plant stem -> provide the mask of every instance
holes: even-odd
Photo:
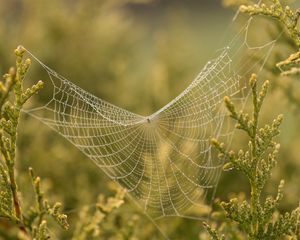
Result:
[[[252,164],[253,177],[250,179],[251,191],[251,198],[250,202],[251,212],[252,217],[251,220],[251,234],[250,239],[251,239],[255,240],[257,235],[258,227],[258,220],[257,218],[260,195],[260,190],[258,189],[257,176],[256,172],[257,172],[258,165],[257,146],[256,141],[258,124],[259,110],[257,92],[257,87],[256,76],[252,76],[250,80],[251,88],[252,88],[253,112],[253,116],[252,133],[250,137],[251,148]]]
[[[12,167],[13,168],[8,168],[9,177],[10,181],[11,185],[10,183],[13,198],[13,202],[15,211],[16,217],[18,220],[19,225],[19,229],[26,234],[28,233],[23,225],[23,220],[20,203],[18,196],[17,184],[16,184],[14,168]]]
[[[24,226],[23,221],[23,217],[21,209],[20,201],[18,195],[18,189],[16,181],[15,170],[16,151],[17,131],[20,113],[20,107],[18,103],[16,103],[15,110],[15,118],[11,119],[13,123],[13,127],[11,135],[10,150],[8,151],[6,163],[8,171],[8,176],[9,176],[11,192],[12,192],[13,202],[15,212],[15,216],[18,222],[20,230],[27,235],[27,232]],[[19,67],[17,70],[16,78],[20,76],[18,76]]]

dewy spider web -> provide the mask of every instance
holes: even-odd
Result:
[[[177,97],[161,109],[149,116],[142,116],[113,105],[85,91],[57,73],[44,64],[28,51],[29,55],[46,71],[53,86],[53,92],[52,99],[45,105],[23,111],[35,117],[56,131],[68,140],[93,161],[113,180],[119,183],[144,210],[153,220],[168,216],[198,217],[191,213],[191,208],[204,205],[206,200],[213,197],[223,163],[216,155],[210,144],[210,139],[214,137],[227,142],[232,135],[234,129],[227,124],[228,116],[223,104],[223,98],[227,96],[244,103],[246,83],[251,73],[260,70],[270,53],[275,41],[270,42],[262,46],[250,47],[247,41],[247,33],[251,22],[251,18],[238,34],[229,44],[226,48],[219,50],[217,56],[206,65],[192,83]]]

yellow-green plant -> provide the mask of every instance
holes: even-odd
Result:
[[[294,9],[287,4],[293,1],[283,0],[263,0],[258,4],[254,4],[253,1],[246,0],[242,1],[238,0],[222,0],[226,6],[239,6],[240,12],[245,13],[251,16],[262,16],[268,18],[276,30],[268,30],[272,34],[280,34],[280,41],[285,47],[276,50],[277,58],[276,63],[267,67],[275,76],[278,73],[277,68],[279,68],[282,76],[299,76],[300,72],[300,40],[299,21],[300,13],[299,9]],[[282,83],[278,81],[274,81],[274,86],[278,87],[284,94],[287,99],[297,107],[300,108],[300,99],[298,96],[297,86],[294,81]],[[269,26],[263,25],[258,26],[258,28],[269,28]],[[289,52],[293,53],[288,56]]]
[[[115,196],[106,198],[104,195],[100,195],[98,202],[96,205],[96,210],[91,215],[89,212],[90,208],[86,206],[81,209],[79,216],[79,220],[75,228],[72,240],[81,240],[94,239],[98,239],[106,233],[102,229],[102,224],[105,218],[115,210],[124,204],[124,199],[126,192],[122,187],[116,187],[116,192]]]
[[[55,203],[52,207],[44,197],[40,187],[40,178],[35,176],[32,169],[29,170],[34,190],[36,200],[28,211],[22,210],[22,202],[20,199],[19,189],[16,178],[16,151],[17,131],[21,110],[26,102],[44,86],[42,81],[26,89],[23,88],[23,81],[31,63],[30,59],[23,60],[25,51],[23,47],[19,46],[15,51],[16,57],[16,68],[10,68],[8,73],[4,75],[3,79],[0,83],[0,145],[1,149],[0,166],[0,233],[5,239],[9,239],[16,235],[25,239],[49,239],[49,233],[47,229],[47,222],[45,218],[47,215],[52,217],[64,229],[68,229],[67,216],[60,213],[61,203]]]
[[[288,35],[289,37],[299,49],[300,45],[300,33],[297,27],[298,20],[300,16],[300,12],[298,10],[294,11],[288,6],[284,6],[280,1],[281,0],[272,0],[273,4],[269,6],[263,3],[259,4],[251,5],[244,5],[240,6],[240,11],[244,13],[247,13],[252,16],[259,15],[270,17],[274,19],[279,22],[283,26],[285,31]]]
[[[251,116],[244,112],[237,113],[235,106],[229,98],[225,96],[225,103],[231,118],[237,122],[236,128],[242,130],[247,134],[249,141],[247,149],[242,149],[237,152],[226,150],[224,144],[213,138],[212,142],[213,146],[217,148],[219,152],[219,157],[228,161],[224,166],[224,170],[229,170],[234,169],[246,176],[251,187],[250,200],[240,200],[237,198],[233,198],[228,202],[222,202],[221,205],[225,212],[228,219],[237,223],[240,230],[251,240],[281,239],[285,236],[290,236],[295,238],[300,237],[300,206],[291,212],[279,213],[278,207],[283,195],[282,189],[284,184],[283,180],[279,183],[277,197],[272,197],[262,198],[263,189],[270,178],[272,169],[276,166],[279,148],[279,144],[274,139],[280,132],[279,128],[282,122],[283,117],[280,115],[274,119],[272,123],[259,128],[259,116],[269,85],[269,81],[265,81],[260,91],[257,88],[257,77],[253,74],[250,80],[250,84],[252,92],[252,97],[253,111]],[[225,235],[219,238],[216,230],[212,229],[207,224],[205,225],[213,239],[226,239]]]

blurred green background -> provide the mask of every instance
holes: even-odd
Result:
[[[13,49],[21,43],[46,64],[79,86],[116,105],[141,114],[149,114],[163,106],[171,100],[189,84],[217,49],[225,45],[222,35],[232,36],[231,20],[235,12],[224,8],[219,0],[186,1],[108,0],[72,0],[0,0],[0,74],[4,74],[14,61]],[[53,230],[54,239],[70,239],[80,211],[84,205],[93,206],[100,193],[111,194],[108,178],[88,159],[73,146],[38,121],[27,116],[23,116],[19,129],[18,156],[18,177],[24,199],[31,195],[30,184],[27,169],[31,165],[43,180],[43,187],[51,200],[62,202],[69,217],[71,228],[67,233],[57,229]],[[286,179],[286,184],[283,208],[288,209],[295,207],[299,199],[300,163],[299,151],[300,137],[300,127],[299,114],[290,107],[288,101],[283,98],[279,91],[274,90],[269,96],[263,112],[263,120],[270,120],[279,113],[283,113],[285,118],[280,139],[282,145],[281,158],[267,190],[270,194],[275,191],[280,178]],[[134,228],[136,239],[161,239],[162,237],[153,224],[133,205],[128,201],[103,228],[108,232],[103,239],[118,239],[118,231],[125,231],[129,229],[128,223],[133,216],[137,219]],[[173,239],[205,239],[202,233],[202,222],[173,218],[161,224],[162,229]],[[235,172],[225,172],[222,177],[217,192],[217,198],[227,199],[232,192],[248,192],[248,186],[246,180]],[[42,77],[33,73],[28,81],[36,82]],[[240,144],[246,143],[241,139]]]

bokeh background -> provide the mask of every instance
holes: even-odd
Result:
[[[232,37],[235,29],[231,22],[235,12],[231,9],[225,8],[219,0],[189,0],[185,1],[175,0],[166,1],[152,0],[89,0],[54,0],[50,1],[32,0],[0,0],[0,74],[4,74],[14,61],[13,49],[19,44],[23,45],[45,63],[59,73],[86,90],[116,105],[141,114],[149,114],[163,106],[171,100],[189,84],[217,49],[225,45],[225,36]],[[70,239],[83,206],[88,206],[92,212],[98,195],[103,194],[110,196],[111,192],[109,179],[88,159],[73,146],[36,120],[23,115],[19,128],[18,157],[17,170],[23,198],[28,200],[32,194],[27,170],[31,165],[43,180],[43,187],[50,200],[62,202],[71,224],[70,230],[66,232],[53,228],[53,239]],[[300,197],[299,183],[300,179],[300,128],[299,113],[283,96],[278,89],[274,89],[268,97],[262,116],[262,123],[270,120],[278,114],[283,113],[285,117],[281,134],[278,140],[282,146],[279,164],[266,191],[273,194],[280,179],[286,179],[285,196],[282,207],[286,210],[296,207]],[[107,231],[102,239],[121,239],[119,232],[134,231],[134,239],[162,239],[156,227],[129,200],[120,209],[103,224],[103,230]],[[205,239],[201,222],[182,219],[171,219],[161,224],[161,228],[173,239]],[[226,199],[234,193],[249,192],[246,179],[235,172],[225,172],[222,177],[216,195],[220,199]],[[28,84],[39,80],[40,76],[32,74]],[[245,144],[243,136],[239,136],[239,144]],[[240,149],[237,143],[233,148]],[[134,220],[134,226],[130,225]]]

